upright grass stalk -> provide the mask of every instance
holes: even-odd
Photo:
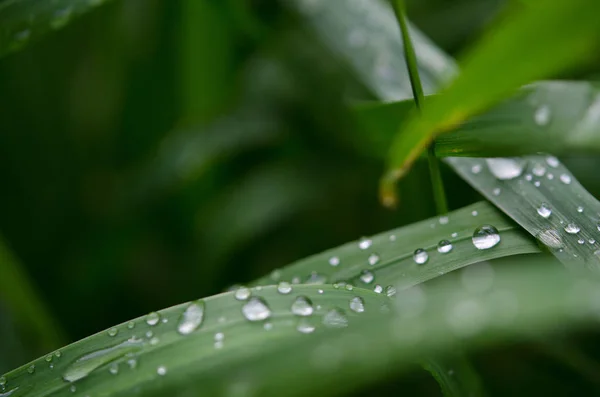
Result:
[[[403,43],[405,57],[414,99],[417,107],[420,111],[424,103],[424,97],[423,90],[419,74],[415,51],[411,40],[407,22],[405,15],[405,5],[403,0],[394,0],[393,5],[394,11],[400,27]],[[448,207],[438,160],[435,155],[435,142],[432,142],[428,148],[428,161],[433,192],[436,209],[438,214],[444,214],[448,212]]]

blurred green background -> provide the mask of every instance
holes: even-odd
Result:
[[[31,46],[0,61],[0,231],[6,247],[30,279],[42,301],[62,330],[64,342],[70,342],[150,311],[219,292],[233,284],[247,282],[285,264],[337,244],[435,215],[426,164],[419,164],[400,186],[402,205],[395,213],[382,208],[377,201],[377,185],[384,159],[366,150],[346,103],[373,98],[283,3],[272,0],[122,0],[111,2]],[[420,0],[407,3],[412,21],[450,55],[458,55],[472,42],[503,5],[502,0]],[[11,306],[0,300],[0,374],[53,348],[34,335],[18,318]],[[452,209],[478,199],[477,194],[450,172],[444,170]],[[600,184],[592,179],[593,159],[575,159],[567,163],[591,193],[600,193]],[[433,380],[420,373],[404,381],[416,390],[438,390]],[[511,372],[515,352],[507,352],[490,365]],[[543,379],[564,370],[546,369]],[[22,288],[3,284],[2,288]]]

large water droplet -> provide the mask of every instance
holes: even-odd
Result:
[[[307,334],[314,332],[315,328],[316,328],[308,319],[304,318],[303,318],[299,320],[296,330],[300,332],[300,333]]]
[[[249,288],[245,287],[240,287],[235,291],[234,295],[235,299],[240,301],[244,301],[248,299],[251,295],[251,292]]]
[[[110,328],[107,332],[107,334],[111,337],[113,337],[117,335],[118,331],[119,330],[115,327]]]
[[[547,125],[550,119],[551,112],[549,107],[545,105],[543,105],[536,109],[534,116],[534,119],[537,125],[542,126]]]
[[[547,203],[542,203],[538,209],[537,207],[537,212],[541,217],[546,218],[550,217],[551,213],[552,215],[552,211],[551,209],[548,205]]]
[[[328,260],[330,261],[328,261],[331,266],[338,266],[340,264],[340,260],[339,257],[335,256],[332,257]]]
[[[374,292],[380,294],[383,292],[383,287],[380,285],[378,284],[374,286]]]
[[[323,317],[322,323],[326,326],[332,328],[343,328],[348,326],[348,320],[344,312],[339,309],[335,308],[328,311]]]
[[[500,236],[498,230],[494,226],[490,225],[483,225],[475,229],[472,237],[472,241],[475,247],[480,250],[483,250],[491,248],[497,245],[500,241]]]
[[[559,160],[557,158],[553,156],[547,156],[546,159],[547,164],[552,167],[555,168],[560,164]]]
[[[579,226],[573,223],[568,223],[564,228],[565,232],[569,233],[570,234],[574,234],[579,233],[580,229]]]
[[[288,282],[283,281],[279,283],[277,287],[277,291],[282,294],[290,294],[288,293],[292,292],[292,285]]]
[[[427,253],[424,249],[418,248],[420,249],[415,250],[413,256],[413,260],[418,264],[425,264],[429,258]]]
[[[559,178],[561,182],[563,182],[565,184],[570,184],[571,182],[571,177],[567,174],[561,174]]]
[[[545,245],[551,248],[559,248],[563,246],[562,239],[558,233],[558,232],[552,229],[550,229],[542,232],[538,235],[538,239]]]
[[[373,273],[367,270],[363,270],[360,276],[360,280],[366,284],[369,284],[374,281],[374,277]]]
[[[205,306],[205,302],[202,300],[197,300],[197,301],[190,303],[180,317],[177,329],[178,332],[183,335],[187,335],[191,333],[200,327],[202,323],[204,318]]]
[[[358,245],[361,250],[365,250],[369,248],[372,244],[372,240],[371,240],[367,238],[361,238]]]
[[[242,311],[244,317],[250,321],[261,321],[266,319],[270,317],[271,311],[266,302],[262,298],[258,297],[253,297],[243,306]]]
[[[291,308],[292,313],[299,316],[311,316],[314,310],[312,302],[308,297],[304,296],[299,296],[293,301]]]
[[[502,158],[491,158],[486,160],[487,164],[490,171],[495,177],[501,180],[508,180],[513,179],[520,176],[522,173],[526,162],[520,159]]]
[[[376,253],[372,254],[368,257],[368,261],[369,265],[375,265],[380,261],[380,257],[376,254],[374,254]]]
[[[357,313],[361,313],[365,311],[364,301],[360,296],[359,298],[358,296],[351,299],[349,305],[351,310]]]
[[[452,244],[447,240],[441,240],[438,244],[437,248],[438,252],[444,254],[450,252],[453,248]]]
[[[146,323],[151,326],[155,326],[160,320],[160,315],[156,312],[150,312],[146,317]]]
[[[141,349],[143,345],[143,341],[141,339],[131,338],[130,339],[111,347],[91,352],[84,355],[78,358],[72,363],[67,368],[63,375],[63,380],[70,382],[74,382],[85,377],[94,370],[99,367],[113,361],[130,353],[133,353]]]

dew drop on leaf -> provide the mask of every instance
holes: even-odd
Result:
[[[27,371],[29,374],[33,374],[35,371],[35,365],[33,364],[31,365],[27,368]]]
[[[156,312],[150,312],[146,317],[146,323],[151,326],[155,326],[159,322],[160,318],[160,315]]]
[[[565,232],[569,233],[570,234],[575,234],[580,232],[580,230],[579,226],[573,223],[568,223],[564,228]]]
[[[288,282],[283,281],[279,283],[277,287],[277,291],[281,294],[289,294],[292,290],[292,285]]]
[[[305,334],[309,334],[315,331],[316,327],[308,321],[308,319],[303,318],[299,320],[299,321],[296,328],[298,332]]]
[[[328,261],[331,266],[338,266],[340,264],[340,260],[339,257],[335,256],[332,257],[328,260],[330,261]]]
[[[111,337],[113,337],[117,335],[118,331],[116,327],[114,327],[110,328],[107,332],[107,334]]]
[[[566,184],[570,184],[571,182],[571,177],[567,174],[561,174],[559,178],[562,183]]]
[[[413,259],[415,263],[420,264],[425,264],[428,260],[429,257],[427,253],[424,249],[418,248],[420,249],[415,250],[413,254]]]
[[[251,293],[250,289],[246,287],[240,287],[235,291],[234,296],[236,300],[243,301],[248,300],[249,296],[250,298]]]
[[[547,164],[552,167],[555,168],[560,164],[558,159],[556,157],[552,156],[547,156],[546,159]]]
[[[298,296],[294,301],[291,306],[291,310],[294,315],[301,316],[311,316],[314,310],[312,302],[308,297],[304,296]]]
[[[114,363],[109,366],[109,372],[113,375],[117,375],[119,371],[119,368],[117,363]]]
[[[316,272],[312,271],[305,281],[306,284],[324,284],[327,280],[325,276],[321,275]]]
[[[483,225],[475,229],[472,237],[472,241],[475,247],[480,250],[483,250],[491,248],[497,245],[500,241],[500,236],[498,230],[494,226],[490,225]]]
[[[202,300],[197,300],[189,304],[181,315],[177,328],[178,333],[182,335],[187,335],[191,333],[197,329],[201,326],[204,319],[205,307],[205,302]]]
[[[365,250],[371,247],[373,241],[367,238],[361,238],[358,244],[358,245],[361,250]]]
[[[471,173],[474,174],[478,174],[480,173],[482,168],[480,164],[476,164],[471,167]]]
[[[486,160],[487,164],[490,171],[497,179],[502,180],[509,180],[518,177],[522,174],[526,161],[520,159],[502,158],[490,158]]]
[[[383,287],[380,285],[378,284],[374,286],[374,289],[373,289],[375,293],[381,294],[383,291]]]
[[[453,248],[452,244],[447,240],[441,240],[438,244],[437,248],[438,252],[444,254],[450,252]]]
[[[494,196],[499,196],[501,192],[501,188],[494,188],[492,192]]]
[[[546,173],[546,169],[542,164],[538,163],[537,163],[532,167],[531,171],[535,176],[542,177]]]
[[[250,321],[261,321],[266,319],[270,317],[271,311],[266,302],[262,298],[258,297],[252,297],[242,308],[242,312],[245,318]]]
[[[361,313],[365,311],[364,301],[360,296],[359,298],[358,296],[351,299],[349,305],[351,310],[357,313]]]
[[[535,123],[540,126],[544,126],[547,125],[550,119],[551,112],[549,107],[545,105],[542,105],[535,110],[534,117]]]
[[[577,208],[577,212],[582,213],[583,213],[584,209],[582,206],[578,206]]]
[[[364,283],[367,284],[369,284],[374,281],[374,277],[373,273],[367,270],[363,270],[360,276],[360,280]]]
[[[322,321],[325,326],[331,328],[343,328],[348,326],[348,320],[344,312],[339,309],[335,308],[328,311],[323,317]]]
[[[547,203],[542,203],[537,209],[537,213],[542,217],[546,219],[552,214],[552,210],[551,209],[548,205]]]
[[[159,366],[156,371],[158,375],[162,376],[166,375],[167,371],[167,368],[164,366]]]

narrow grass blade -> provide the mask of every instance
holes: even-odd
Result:
[[[600,92],[591,82],[559,81],[547,81],[533,84],[522,89],[516,95],[485,112],[467,120],[450,133],[440,135],[436,138],[435,147],[436,156],[441,157],[463,156],[468,157],[482,157],[517,156],[544,152],[558,155],[567,154],[598,153],[600,149]],[[382,156],[388,148],[401,121],[409,116],[414,107],[413,101],[408,100],[396,102],[359,104],[354,107],[356,118],[364,128],[364,139],[371,154]],[[430,96],[426,100],[427,104],[434,98]]]
[[[28,278],[24,270],[4,242],[0,238],[0,298],[15,320],[19,325],[30,332],[29,337],[39,343],[36,349],[47,350],[55,348],[64,343],[64,334],[48,310],[45,304]]]
[[[510,255],[533,253],[539,252],[536,242],[492,206],[485,202],[480,202],[442,216],[426,220],[357,241],[317,254],[275,271],[269,276],[256,281],[257,285],[272,284],[281,281],[293,283],[324,283],[347,282],[361,287],[378,289],[393,286],[408,287],[474,263]],[[497,229],[500,240],[498,244],[488,249],[479,249],[474,246],[473,237],[476,228],[482,225],[490,225]]]
[[[45,396],[70,396],[74,393],[93,396],[186,396],[195,395],[218,396],[247,395],[274,396],[335,395],[409,369],[425,354],[435,354],[449,357],[458,344],[472,349],[501,341],[533,338],[563,329],[567,323],[574,327],[589,325],[597,321],[599,282],[574,277],[546,259],[541,261],[518,260],[511,266],[499,266],[482,279],[467,277],[442,279],[434,285],[405,290],[392,301],[383,296],[361,289],[348,290],[329,286],[293,286],[290,294],[281,294],[275,286],[252,289],[252,295],[261,297],[270,305],[271,317],[265,321],[250,322],[241,314],[248,301],[236,301],[234,291],[189,304],[176,306],[92,336],[10,372],[2,377],[5,395],[38,397]],[[312,299],[314,314],[302,318],[293,314],[290,308],[299,295]],[[349,307],[358,295],[362,298],[364,312],[358,314]],[[303,320],[316,326],[308,336],[297,330]],[[190,305],[202,305],[202,321],[192,321],[191,326],[180,321],[196,319],[201,310],[190,311]],[[347,322],[327,313],[338,307],[344,309]],[[343,329],[329,329],[323,324],[348,326]],[[257,317],[262,310],[254,310]]]
[[[430,359],[421,361],[423,368],[432,374],[440,386],[445,397],[474,396],[483,396],[484,394],[480,378],[467,358],[464,354],[455,352],[445,359],[441,360],[438,359],[434,360]]]
[[[387,171],[382,181],[383,195],[393,195],[393,182],[405,174],[415,160],[436,135],[450,131],[465,120],[510,95],[519,87],[537,79],[546,78],[588,61],[598,45],[600,33],[595,15],[600,11],[600,3],[594,0],[554,1],[553,3],[534,1],[509,13],[485,35],[466,57],[461,73],[451,85],[425,109],[421,117],[413,117],[406,122],[395,139],[390,152]]]
[[[5,0],[0,3],[0,38],[0,56],[4,55],[9,52],[23,48],[29,43],[43,36],[48,33],[62,28],[77,17],[94,9],[98,6],[110,0]]]

